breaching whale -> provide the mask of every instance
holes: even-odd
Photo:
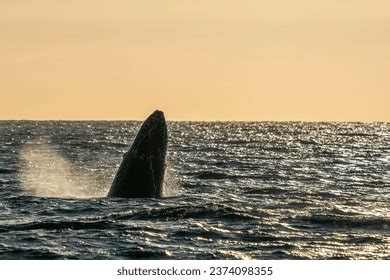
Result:
[[[108,197],[136,198],[157,198],[162,196],[163,190],[163,184],[166,164],[167,138],[167,128],[165,118],[163,112],[157,110],[147,118],[141,127],[129,151],[124,154],[122,162],[112,184]]]

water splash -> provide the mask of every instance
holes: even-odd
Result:
[[[45,197],[75,197],[80,198],[101,197],[106,195],[106,191],[105,187],[99,184],[98,180],[81,168],[76,166],[59,154],[54,147],[47,143],[28,143],[23,146],[20,152],[20,158],[23,167],[20,173],[20,179],[22,183],[23,190],[28,193],[33,195]]]
[[[163,196],[166,197],[172,197],[181,195],[182,189],[181,187],[182,185],[178,176],[174,170],[173,169],[171,163],[170,165],[171,159],[167,159],[166,167],[166,171],[164,179],[163,190]]]

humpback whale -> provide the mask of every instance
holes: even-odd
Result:
[[[162,196],[163,190],[163,184],[166,164],[167,138],[167,130],[165,118],[163,112],[157,110],[145,120],[138,133],[131,147],[128,152],[124,154],[122,162],[112,184],[108,197],[134,198],[158,198]]]

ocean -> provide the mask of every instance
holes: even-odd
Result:
[[[167,170],[163,199],[123,199],[106,197],[123,155],[128,149],[142,122],[85,121],[81,122],[59,121],[0,121],[0,259],[260,259],[390,259],[390,123],[315,123],[293,122],[168,122],[169,136]]]

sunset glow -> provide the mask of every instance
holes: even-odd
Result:
[[[246,120],[359,121],[390,121],[390,4],[389,0],[321,1],[300,0],[294,1],[227,0],[113,1],[89,0],[71,1],[47,0],[25,1],[6,0],[0,3],[0,119],[142,119],[155,109],[162,109],[169,120]]]

